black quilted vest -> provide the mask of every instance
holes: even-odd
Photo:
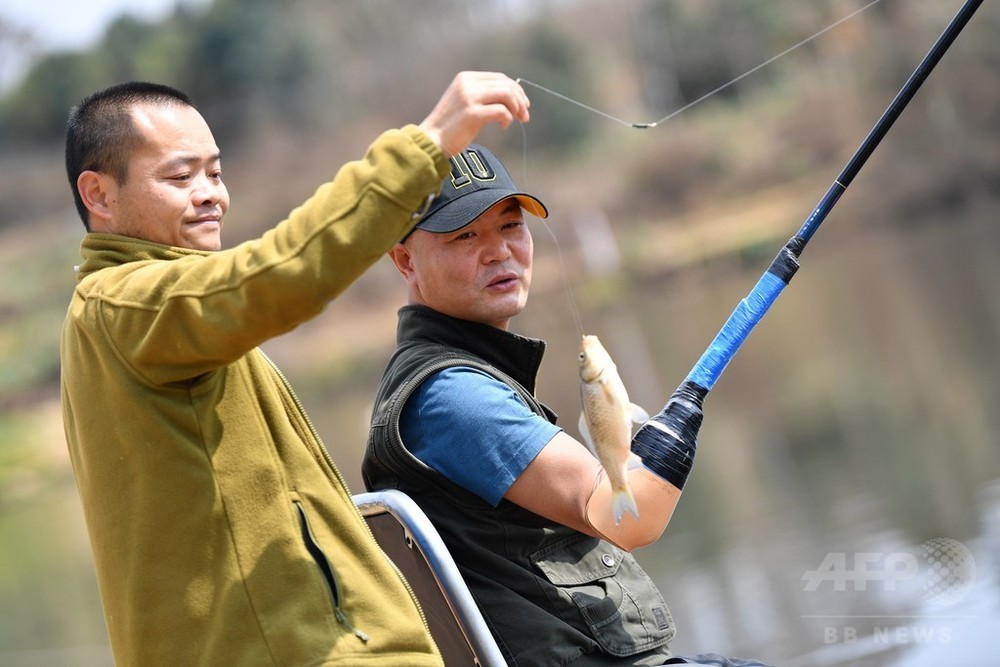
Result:
[[[659,591],[631,555],[611,544],[550,521],[503,499],[496,508],[446,479],[411,455],[401,441],[398,426],[403,404],[423,380],[436,371],[449,366],[465,366],[482,370],[514,389],[532,410],[555,424],[556,414],[534,398],[535,379],[544,351],[544,343],[486,325],[455,319],[422,306],[406,306],[399,311],[398,346],[383,376],[376,399],[368,445],[361,472],[368,490],[395,488],[407,493],[428,515],[448,547],[510,665],[524,666],[661,664],[674,633],[673,621]]]

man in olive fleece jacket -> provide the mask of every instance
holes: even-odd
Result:
[[[284,377],[256,346],[311,318],[409,231],[449,172],[448,157],[462,150],[485,124],[527,120],[528,99],[518,84],[500,73],[460,72],[422,124],[386,132],[373,142],[364,159],[347,164],[289,217],[258,239],[221,251],[221,226],[230,200],[222,179],[220,152],[206,123],[183,93],[159,84],[127,83],[97,92],[72,110],[67,128],[66,164],[76,204],[87,231],[81,246],[83,260],[61,337],[62,394],[65,431],[90,536],[112,649],[118,665],[439,665],[442,661],[416,601],[355,510],[348,489]]]

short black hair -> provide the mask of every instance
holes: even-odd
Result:
[[[169,86],[155,83],[133,81],[114,85],[91,94],[70,110],[66,128],[65,158],[67,175],[71,186],[76,207],[85,227],[89,232],[88,211],[77,188],[77,180],[83,171],[93,171],[109,174],[120,184],[126,183],[129,156],[139,143],[140,137],[132,118],[132,107],[140,102],[164,105],[179,104],[194,107],[186,94]]]

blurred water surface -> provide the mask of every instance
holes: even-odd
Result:
[[[996,572],[1000,541],[1000,470],[997,347],[1000,321],[996,291],[1000,235],[985,199],[957,210],[947,225],[880,224],[849,236],[831,228],[806,250],[799,274],[744,346],[707,399],[696,467],[672,523],[659,543],[638,552],[674,610],[679,628],[677,652],[718,651],[800,666],[943,664],[994,665],[992,639],[1000,629]],[[680,381],[757,274],[749,265],[767,266],[756,258],[673,277],[649,277],[582,318],[611,350],[635,400],[653,410]],[[943,541],[965,552],[975,563],[969,566],[927,548]],[[572,382],[569,362],[560,377],[550,383]],[[559,406],[575,419],[574,405]]]

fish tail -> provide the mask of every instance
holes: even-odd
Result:
[[[639,514],[636,502],[630,488],[626,487],[614,491],[612,495],[612,509],[616,525],[619,524],[626,511],[630,512],[637,521],[639,517]]]

